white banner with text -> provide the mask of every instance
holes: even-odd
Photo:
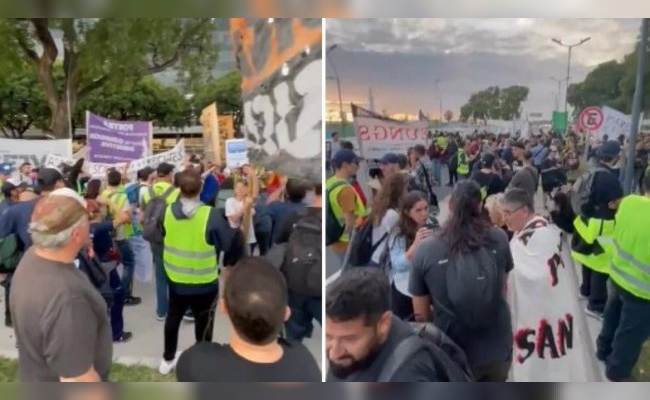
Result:
[[[384,154],[389,153],[406,154],[409,148],[419,144],[426,145],[429,131],[428,122],[424,121],[412,122],[401,122],[364,117],[356,117],[354,120],[354,126],[362,157],[369,159],[377,159],[382,158]]]

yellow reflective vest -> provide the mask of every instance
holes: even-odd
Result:
[[[610,278],[621,288],[639,298],[650,301],[650,228],[650,198],[637,195],[630,195],[621,202],[616,217],[616,226],[611,237],[599,237],[598,241],[610,257]]]
[[[469,165],[468,157],[464,150],[462,149],[458,151],[457,156],[458,160],[457,173],[460,175],[469,175],[470,170]]]
[[[346,225],[343,211],[338,202],[338,196],[341,191],[342,190],[347,187],[353,189],[351,185],[342,179],[332,175],[326,182],[326,189],[329,194],[327,200],[332,208],[334,215],[342,226]],[[355,191],[356,199],[356,208],[354,213],[356,217],[363,217],[366,213],[366,209],[358,195]],[[339,240],[341,242],[349,242],[349,233],[344,233]],[[339,182],[345,182],[345,183],[334,188]]]
[[[207,243],[205,236],[206,228],[210,218],[211,207],[202,205],[190,219],[176,219],[173,214],[171,206],[167,207],[164,220],[164,227],[165,231],[163,261],[166,274],[171,282],[181,284],[196,285],[212,283],[218,279],[218,269],[217,252],[214,246]]]
[[[106,199],[118,208],[113,212],[122,212],[128,205],[129,207],[128,197],[124,191],[123,192],[123,187],[118,187],[118,189],[112,192],[107,189],[102,192],[101,197]],[[134,235],[134,231],[133,227],[131,223],[125,223],[122,227],[125,238],[129,238]],[[110,216],[114,218],[114,215]]]
[[[592,250],[586,251],[580,251],[576,249],[572,249],[571,256],[577,262],[588,268],[600,273],[609,274],[609,264],[610,260],[609,256],[599,244],[598,238],[610,237],[614,232],[616,224],[615,220],[607,220],[592,218],[588,219],[579,215],[574,221],[575,233],[579,235],[588,246],[589,244]]]

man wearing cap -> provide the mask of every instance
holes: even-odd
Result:
[[[331,161],[335,172],[333,176],[326,181],[326,187],[327,193],[326,198],[327,204],[340,226],[344,227],[344,232],[342,236],[332,244],[332,249],[342,260],[346,252],[349,240],[349,236],[355,224],[357,217],[363,216],[366,212],[365,208],[361,199],[348,180],[356,174],[359,168],[360,159],[352,150],[342,149],[337,152],[333,157]]]
[[[115,234],[115,242],[119,250],[121,261],[124,267],[122,279],[122,288],[124,289],[125,303],[126,306],[134,306],[141,303],[141,298],[133,296],[132,290],[135,267],[135,256],[128,239],[135,234],[131,223],[127,223],[116,229]],[[114,216],[120,214],[124,211],[131,211],[131,205],[126,194],[123,189],[122,184],[122,174],[114,169],[110,169],[107,175],[107,187],[102,193],[100,197],[106,200],[118,208],[111,211]]]
[[[152,197],[164,197],[167,204],[173,204],[179,197],[179,189],[173,187],[174,166],[167,163],[161,163],[156,170],[156,183],[151,186],[143,195],[140,207],[140,218],[142,223],[146,211],[146,207]],[[155,270],[156,286],[156,319],[160,321],[164,321],[167,315],[168,307],[168,280],[164,270],[163,259],[163,248],[161,244],[157,243],[151,243],[151,248]]]
[[[0,216],[7,212],[10,207],[18,202],[20,197],[20,193],[25,190],[27,184],[19,182],[16,178],[8,178],[4,183],[0,184],[0,193],[1,191],[5,199],[0,201]]]
[[[0,163],[0,186],[8,179],[10,178],[13,171],[14,170],[12,164],[8,163]],[[4,200],[4,195],[0,192],[0,201]]]
[[[621,149],[620,144],[616,141],[607,141],[597,150],[596,155],[598,164],[595,170],[590,172],[590,178],[584,179],[593,179],[590,188],[589,200],[583,206],[580,214],[574,221],[575,234],[572,243],[572,258],[582,265],[582,284],[579,292],[583,297],[588,298],[587,314],[598,319],[602,319],[608,295],[607,286],[610,265],[610,258],[596,239],[600,237],[609,238],[614,233],[616,212],[619,204],[624,195],[623,190],[613,167],[617,163]]]
[[[539,176],[539,171],[532,164],[532,154],[525,150],[525,145],[521,142],[515,142],[512,146],[512,153],[515,160],[524,167],[517,168],[513,164],[513,169],[515,172],[509,184],[508,189],[524,189],[534,199],[538,188]]]
[[[90,243],[88,214],[84,200],[70,188],[64,188],[54,191],[37,203],[29,227],[34,244],[26,253],[16,271],[12,282],[11,307],[18,347],[20,380],[24,382],[90,382],[107,381],[112,362],[112,336],[105,301],[83,273],[76,268],[75,261],[81,249]]]
[[[32,239],[29,233],[28,228],[34,209],[39,199],[38,197],[31,200],[14,204],[11,208],[11,212],[6,212],[0,216],[0,237],[4,238],[12,234],[17,236],[22,249],[27,250],[32,244]],[[65,187],[63,176],[57,169],[50,168],[46,168],[39,171],[38,183],[41,188],[41,197],[46,196],[51,192],[59,188]],[[5,317],[5,326],[12,326],[12,318],[7,307]],[[5,290],[9,293],[11,289],[11,276],[8,276],[4,282]]]

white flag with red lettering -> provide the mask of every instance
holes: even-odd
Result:
[[[590,352],[593,347],[588,344],[584,314],[581,310],[577,293],[577,282],[569,260],[564,260],[560,248],[561,239],[559,230],[542,217],[537,217],[512,239],[511,246],[515,268],[509,275],[508,290],[508,298],[512,312],[514,335],[512,378],[513,382],[587,382],[595,380],[594,367],[589,365],[592,359]]]

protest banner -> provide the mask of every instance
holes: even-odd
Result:
[[[40,167],[44,165],[48,155],[59,156],[68,159],[72,157],[72,141],[69,139],[45,140],[10,139],[0,138],[0,163],[8,163],[12,164],[14,168],[18,168],[23,162],[29,162],[35,167]]]
[[[226,141],[226,152],[225,150],[226,167],[231,168],[239,168],[249,163],[248,153],[247,148],[247,143],[245,139],[231,139]]]
[[[385,154],[390,152],[401,154],[405,154],[409,148],[419,144],[424,145],[428,138],[429,127],[427,121],[409,122],[402,122],[390,120],[357,116],[354,120],[354,127],[360,150],[362,156],[367,159],[379,159]]]
[[[89,162],[112,164],[137,160],[146,157],[152,154],[151,146],[152,136],[152,122],[125,121],[117,121],[104,118],[88,112],[86,114],[86,135],[88,146]]]
[[[300,178],[320,183],[322,167],[322,20],[311,18],[252,19],[233,17],[230,21],[230,34],[235,52],[235,58],[242,74],[243,123],[241,131],[246,141],[251,164],[295,178]]]
[[[112,164],[88,162],[84,163],[84,168],[93,178],[101,178],[105,177],[108,170],[114,168],[122,171],[128,164],[127,174],[131,177],[135,176],[138,170],[148,167],[156,168],[160,164],[164,162],[180,167],[185,157],[185,149],[184,142],[181,140],[174,148],[166,152],[143,158],[126,163],[118,163]],[[68,157],[64,157],[53,155],[47,155],[43,166],[47,167],[57,168],[64,164],[72,165],[77,161]]]
[[[508,275],[508,301],[510,305],[514,330],[514,341],[512,375],[512,382],[594,382],[598,375],[592,362],[590,341],[585,315],[581,308],[576,291],[578,284],[571,259],[566,251],[563,253],[560,247],[561,241],[559,229],[539,216],[528,224],[521,232],[517,233],[511,242],[512,255],[516,268]]]
[[[222,152],[220,138],[220,132],[218,120],[218,112],[216,103],[213,103],[201,111],[200,122],[203,127],[203,134],[204,154],[208,160],[215,162],[217,164],[221,164]]]

